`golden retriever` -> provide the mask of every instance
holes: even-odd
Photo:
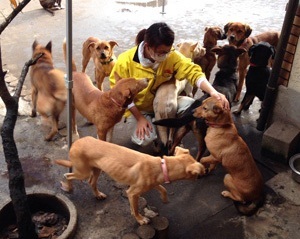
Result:
[[[69,160],[54,160],[58,164],[67,167],[72,168],[73,173],[65,173],[66,182],[62,182],[62,189],[70,192],[72,189],[72,180],[76,179],[81,180],[89,179],[89,183],[97,199],[103,199],[107,196],[98,190],[97,185],[97,180],[102,170],[116,181],[130,186],[126,192],[127,193],[130,205],[131,213],[140,225],[149,224],[149,219],[141,215],[138,211],[138,200],[140,195],[154,188],[160,192],[163,203],[168,201],[166,190],[161,184],[167,182],[184,179],[196,179],[198,175],[205,175],[205,169],[203,165],[196,161],[190,154],[188,149],[177,147],[175,152],[175,156],[170,156],[156,157],[146,154],[122,146],[99,140],[89,136],[77,140],[72,145],[69,154]]]
[[[82,54],[83,58],[82,59],[82,72],[86,72],[85,71],[91,57],[94,63],[95,69],[95,79],[98,89],[103,90],[103,82],[105,78],[109,76],[115,63],[116,59],[113,49],[118,45],[116,41],[109,41],[101,40],[95,37],[90,37],[83,43]]]
[[[194,117],[206,119],[205,120],[208,126],[207,132],[205,138],[206,146],[211,155],[204,157],[202,157],[200,161],[204,166],[208,167],[208,172],[212,171],[218,163],[221,163],[227,172],[224,178],[224,184],[227,189],[222,192],[222,196],[231,198],[234,201],[238,211],[246,215],[252,215],[263,202],[263,178],[255,162],[247,145],[239,135],[232,118],[230,110],[223,109],[222,103],[214,98],[210,97],[202,102],[202,105],[197,108],[194,113]]]

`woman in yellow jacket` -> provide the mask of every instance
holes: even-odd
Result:
[[[137,41],[138,45],[120,54],[110,76],[110,84],[112,88],[115,84],[114,71],[123,78],[133,77],[137,79],[145,78],[149,79],[148,87],[139,93],[136,97],[133,103],[129,105],[125,116],[128,122],[134,124],[135,128],[131,138],[134,143],[145,146],[157,138],[154,126],[151,119],[154,117],[153,106],[153,102],[157,89],[161,84],[174,78],[178,80],[187,79],[193,85],[195,85],[203,91],[222,101],[225,108],[229,108],[229,104],[224,95],[216,91],[208,81],[200,66],[191,62],[191,60],[185,57],[177,51],[172,48],[175,36],[173,30],[165,23],[161,22],[152,24],[149,28],[140,31],[137,37]],[[193,98],[187,96],[178,98],[178,105],[177,114],[181,113],[194,102]]]

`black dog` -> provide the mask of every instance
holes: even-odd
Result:
[[[248,54],[250,58],[250,65],[246,77],[246,92],[242,101],[238,109],[232,113],[240,114],[242,110],[248,110],[253,101],[255,97],[258,97],[260,101],[263,101],[266,89],[267,84],[271,73],[271,68],[268,66],[270,58],[274,59],[275,53],[275,48],[267,42],[260,42],[253,45],[249,49]]]
[[[225,95],[230,104],[232,103],[234,99],[236,94],[238,77],[237,76],[237,60],[240,55],[246,52],[246,49],[242,48],[238,48],[234,46],[229,45],[225,45],[222,47],[218,46],[211,49],[211,51],[216,53],[218,57],[217,60],[217,65],[219,70],[216,74],[214,79],[213,86],[216,90]],[[181,117],[177,118],[164,119],[160,120],[154,122],[155,125],[158,125],[176,128],[180,128],[176,133],[174,139],[173,144],[168,154],[174,153],[172,151],[181,141],[186,134],[191,130],[192,130],[198,142],[198,153],[195,160],[200,160],[202,156],[206,149],[204,138],[206,134],[207,125],[203,119],[195,118],[193,115],[194,110],[201,105],[203,100],[209,97],[209,95],[205,93],[201,98],[195,100],[195,101],[184,113]]]

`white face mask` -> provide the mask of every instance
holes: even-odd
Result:
[[[154,55],[150,54],[151,58],[157,62],[162,62],[167,58],[167,54],[159,55],[155,53],[153,54]]]
[[[161,62],[162,62],[167,58],[168,54],[169,53],[163,54],[158,54],[156,53],[151,49],[149,52],[150,57],[155,61],[160,63]]]

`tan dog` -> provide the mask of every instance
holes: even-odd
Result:
[[[206,50],[206,52],[204,56],[200,57],[195,57],[194,62],[199,65],[201,66],[202,70],[205,74],[207,79],[210,80],[210,78],[211,72],[216,63],[216,55],[211,49],[217,46],[217,41],[219,40],[223,40],[224,38],[224,33],[223,31],[220,27],[214,26],[210,27],[206,27],[203,42],[203,46]]]
[[[133,78],[122,79],[117,75],[115,76],[116,80],[116,85],[111,89],[105,92],[100,90],[94,86],[90,78],[85,73],[73,71],[77,69],[73,60],[72,64],[73,72],[73,86],[72,91],[73,97],[72,120],[72,128],[74,134],[78,135],[76,123],[76,108],[80,113],[81,115],[96,126],[98,139],[110,141],[111,139],[114,125],[120,121],[128,105],[133,102],[135,96],[148,85],[148,79],[141,79],[137,80]],[[63,47],[65,58],[66,60],[66,42],[64,41]]]
[[[32,47],[32,57],[34,58],[41,53],[44,55],[39,59],[35,65],[32,65],[30,70],[31,82],[32,110],[31,117],[36,117],[37,112],[45,119],[50,119],[52,127],[50,132],[45,138],[45,140],[50,141],[58,132],[58,126],[59,118],[61,113],[64,109],[67,99],[67,90],[65,85],[64,76],[64,72],[54,68],[52,56],[52,44],[51,40],[46,46],[39,45],[37,41],[34,41]]]
[[[223,197],[228,197],[235,201],[238,211],[247,215],[252,215],[263,202],[263,179],[261,174],[257,167],[255,162],[247,145],[239,135],[231,116],[230,110],[223,109],[222,103],[214,98],[210,97],[203,101],[201,106],[197,107],[194,113],[194,117],[205,119],[208,126],[207,133],[205,137],[206,146],[211,155],[201,158],[200,162],[206,166],[208,166],[209,171],[213,170],[218,163],[221,163],[227,172],[224,178],[224,185],[228,189],[222,192]]]
[[[154,100],[153,104],[155,115],[155,120],[159,120],[168,118],[172,118],[176,117],[177,111],[177,100],[178,96],[184,91],[187,96],[193,97],[193,86],[185,79],[180,81],[173,79],[162,84],[157,90]],[[205,48],[199,46],[197,42],[191,41],[185,41],[177,44],[178,50],[180,52],[186,57],[192,60],[196,57],[202,57],[205,53]],[[175,129],[162,126],[157,126],[157,131],[160,139],[164,147],[168,149],[172,148],[174,135],[175,133]],[[174,152],[174,148],[172,153]],[[138,40],[135,41],[138,42]]]
[[[186,57],[191,59],[194,63],[194,59],[196,59],[200,60],[206,53],[206,49],[200,45],[199,46],[198,42],[192,41],[184,41],[182,42],[177,44],[178,50],[181,53]],[[179,94],[180,93],[184,90],[187,96],[193,97],[196,93],[198,88],[197,87],[193,87],[187,80],[184,80],[177,83],[178,84],[184,84],[181,86],[181,90],[179,90]]]
[[[184,41],[182,42],[177,44],[178,50],[180,52],[186,57],[192,59],[193,62],[196,57],[200,57],[200,58],[204,56],[206,52],[206,49],[198,44],[198,42],[192,41]]]
[[[56,163],[63,166],[72,168],[74,172],[63,174],[67,181],[66,183],[62,182],[62,189],[69,191],[73,190],[71,181],[74,179],[82,180],[89,179],[89,183],[97,199],[103,199],[107,196],[98,190],[97,185],[97,180],[102,170],[116,181],[130,186],[128,187],[127,193],[130,205],[131,213],[140,225],[149,223],[149,219],[141,215],[138,211],[138,200],[140,195],[154,188],[160,192],[163,203],[168,201],[166,190],[161,184],[166,182],[184,179],[196,179],[198,175],[205,175],[205,169],[203,165],[196,161],[190,154],[188,149],[177,147],[175,152],[175,156],[165,156],[161,158],[138,152],[125,147],[99,140],[89,136],[79,139],[73,143],[69,153],[69,160],[55,160]]]
[[[82,54],[83,58],[82,59],[82,72],[85,72],[87,66],[89,62],[90,58],[92,58],[94,63],[95,69],[95,79],[98,89],[103,90],[103,82],[105,77],[109,76],[115,63],[116,58],[113,50],[116,45],[119,45],[114,41],[105,41],[94,37],[90,37],[83,43]]]
[[[224,31],[230,44],[234,45],[238,47],[242,47],[248,50],[252,45],[257,43],[261,41],[267,42],[276,48],[279,40],[280,33],[275,31],[270,31],[262,33],[252,37],[249,36],[252,32],[252,28],[247,24],[239,22],[228,22],[224,27]],[[237,94],[235,98],[235,102],[239,101],[242,89],[247,71],[247,68],[250,62],[247,52],[239,57],[239,64],[238,68],[239,76],[239,81],[237,90]]]

